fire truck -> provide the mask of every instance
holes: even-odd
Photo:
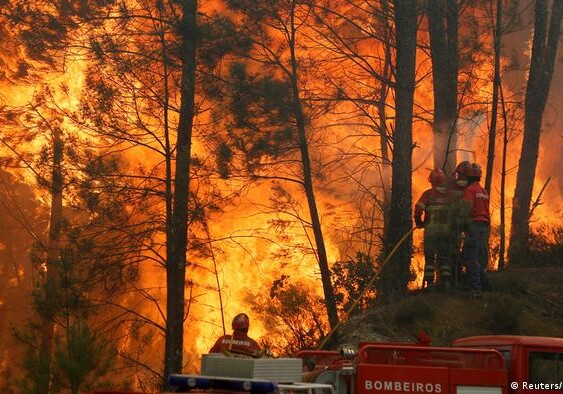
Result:
[[[353,356],[343,357],[342,352],[301,352],[300,357],[304,358],[304,365],[314,366],[311,371],[313,382],[328,383],[334,386],[338,394],[406,394],[419,393],[442,394],[527,394],[553,392],[563,392],[563,338],[497,335],[469,337],[455,340],[452,347],[437,347],[391,343],[361,343],[357,352]]]
[[[295,358],[250,358],[228,357],[224,355],[202,355],[201,375],[170,375],[168,382],[175,392],[241,393],[260,394],[501,394],[526,394],[563,392],[563,338],[512,336],[470,336],[456,340],[451,347],[436,347],[425,344],[381,343],[368,342],[360,343],[357,350],[346,349],[321,351],[307,350],[299,352]],[[101,392],[91,394],[107,394]]]

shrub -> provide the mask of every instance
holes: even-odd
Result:
[[[563,226],[552,226],[542,225],[532,230],[529,241],[529,253],[523,261],[524,265],[539,266],[560,266],[563,262]]]
[[[332,281],[334,285],[335,295],[338,305],[342,310],[347,311],[354,305],[356,306],[352,313],[352,315],[361,313],[366,310],[375,305],[376,291],[375,285],[372,280],[376,272],[376,268],[370,256],[362,253],[358,252],[355,259],[351,259],[346,261],[339,261],[334,264],[331,271]]]

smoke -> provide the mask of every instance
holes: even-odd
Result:
[[[468,119],[460,119],[458,122],[459,137],[458,138],[457,163],[464,161],[476,162],[477,158],[476,149],[477,138],[483,135],[486,135],[487,129],[487,115],[484,113],[478,113]],[[483,165],[486,163],[478,163]]]
[[[44,216],[40,216],[37,209],[34,191],[28,186],[19,182],[13,175],[0,170],[0,215],[2,219],[0,223],[0,342],[4,349],[0,356],[0,376],[18,375],[17,371],[19,367],[13,360],[20,360],[23,356],[23,349],[17,344],[13,335],[14,330],[19,331],[23,330],[28,322],[28,317],[33,313],[31,305],[32,278],[31,247],[33,240],[32,234],[21,225],[31,219],[36,225],[35,231],[39,233],[45,229],[46,222]]]

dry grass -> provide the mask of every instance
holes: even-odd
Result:
[[[448,345],[456,338],[473,335],[502,334],[530,335],[563,337],[563,268],[553,267],[510,269],[500,272],[493,272],[489,275],[493,288],[490,292],[486,292],[481,300],[470,299],[468,291],[455,290],[447,294],[436,292],[415,291],[409,296],[397,303],[375,307],[362,315],[351,319],[341,328],[339,342],[344,345],[353,347],[363,341],[389,341],[414,342],[417,333],[422,329],[431,337],[433,345]]]

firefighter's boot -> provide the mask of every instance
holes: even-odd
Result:
[[[432,291],[435,290],[435,286],[432,278],[427,279],[425,278],[423,282],[423,287],[424,289]]]

